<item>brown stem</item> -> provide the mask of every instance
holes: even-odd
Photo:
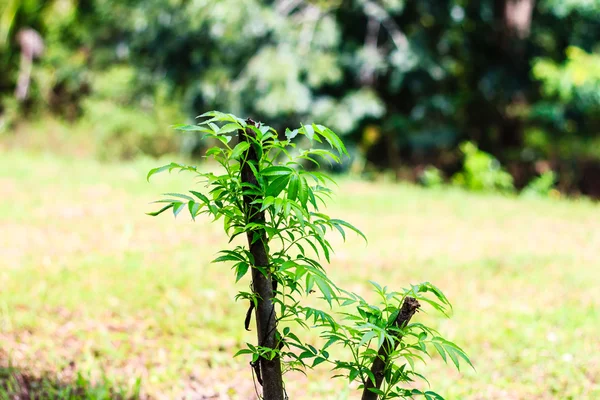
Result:
[[[369,390],[373,388],[380,389],[384,376],[385,371],[389,363],[389,356],[396,348],[402,339],[402,335],[395,333],[395,339],[393,345],[387,338],[379,349],[377,358],[375,359],[371,368],[371,372],[375,378],[375,383],[368,379],[365,385],[361,399],[364,400],[377,400],[378,396],[377,394]],[[399,313],[395,321],[395,326],[400,329],[404,328],[409,322],[412,317],[420,306],[419,302],[414,298],[410,297],[406,297],[403,303]]]
[[[252,288],[257,297],[257,304],[255,308],[255,314],[259,346],[277,349],[276,336],[276,316],[273,301],[273,289],[271,272],[269,270],[269,263],[266,232],[263,228],[247,232],[247,237],[251,253],[254,259],[254,263],[252,267]],[[284,400],[284,395],[280,357],[276,357],[271,360],[264,358],[259,358],[259,370],[263,388],[263,399],[268,400]],[[242,182],[258,186],[257,178],[248,164],[252,163],[258,171],[258,157],[251,138],[255,138],[255,132],[251,129],[246,127],[245,131],[240,130],[238,134],[240,140],[249,142],[250,146],[241,162],[241,176]],[[265,213],[260,211],[260,203],[250,204],[259,198],[254,195],[244,195],[244,211],[247,217],[247,223],[265,224]],[[247,125],[255,126],[255,122],[248,118]]]

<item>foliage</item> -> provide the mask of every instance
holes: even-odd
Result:
[[[589,54],[580,48],[574,47],[570,47],[566,50],[567,60],[563,65],[559,65],[551,60],[545,59],[541,59],[536,62],[533,67],[533,75],[542,82],[545,93],[550,96],[556,95],[562,100],[567,103],[576,100],[581,103],[583,107],[592,110],[596,110],[600,109],[600,55],[596,54]]]
[[[96,134],[96,139],[98,143],[98,155],[104,159],[130,159],[139,154],[155,156],[173,152],[178,148],[176,139],[172,133],[169,121],[182,117],[178,103],[170,100],[164,87],[156,86],[154,93],[143,94],[139,106],[132,106],[134,94],[132,88],[135,83],[135,70],[127,67],[116,66],[103,73],[95,75],[91,83],[94,90],[93,95],[84,101],[83,107],[88,117],[85,121]]]
[[[39,0],[10,0],[0,7],[0,68],[9,72],[0,76],[0,91],[11,93],[14,87],[21,65],[19,59],[21,52],[16,36],[21,28],[32,28],[41,33],[44,41],[44,51],[39,59],[35,61],[32,71],[32,80],[27,107],[21,111],[31,111],[27,108],[47,108],[56,113],[72,119],[80,115],[80,103],[87,93],[87,85],[90,74],[90,49],[93,45],[93,39],[100,28],[97,19],[88,17],[89,7],[79,7],[76,0],[47,1]]]
[[[200,109],[227,109],[239,115],[251,115],[272,120],[275,127],[293,126],[304,120],[319,120],[346,137],[349,144],[358,142],[370,125],[382,132],[370,150],[361,155],[377,167],[398,168],[396,158],[402,155],[402,162],[420,166],[424,156],[448,174],[455,166],[443,155],[465,141],[473,141],[507,165],[525,165],[520,172],[530,179],[533,162],[551,159],[566,172],[559,179],[576,181],[580,171],[571,158],[600,160],[600,151],[589,143],[598,134],[597,87],[599,16],[600,6],[593,0],[524,0],[519,18],[510,13],[512,0],[485,0],[478,2],[455,0],[409,2],[400,0],[277,1],[248,0],[242,3],[232,0],[183,1],[179,0],[89,0],[10,0],[0,4],[0,70],[7,72],[0,76],[1,112],[11,113],[12,105],[6,102],[13,92],[18,73],[20,50],[15,38],[20,28],[31,27],[39,31],[46,42],[46,52],[34,65],[30,98],[22,112],[49,109],[62,116],[96,119],[84,105],[86,97],[93,94],[92,82],[112,65],[132,65],[136,76],[126,107],[146,109],[140,91],[151,97],[162,89],[191,117]],[[542,149],[527,146],[528,131],[541,131],[546,139]],[[149,129],[148,135],[162,133]],[[531,15],[524,9],[531,4]]]
[[[250,243],[263,240],[269,254],[269,266],[257,265],[249,248],[242,245],[221,251],[215,262],[232,262],[236,282],[242,280],[253,267],[278,283],[273,300],[273,311],[277,316],[277,346],[269,347],[247,343],[247,347],[238,351],[235,356],[248,354],[254,364],[261,358],[282,360],[284,373],[292,370],[305,371],[323,363],[329,364],[338,375],[359,383],[359,389],[376,380],[370,369],[384,340],[393,342],[405,338],[391,354],[384,373],[384,386],[373,390],[383,398],[412,398],[420,394],[429,400],[442,398],[434,392],[408,388],[409,383],[426,378],[415,370],[415,361],[422,361],[435,349],[445,361],[449,358],[458,369],[461,360],[471,363],[462,349],[441,337],[435,330],[420,323],[396,327],[399,308],[408,295],[447,315],[452,306],[439,289],[427,282],[396,292],[372,282],[380,303],[372,305],[358,295],[339,288],[330,278],[321,262],[323,258],[328,262],[333,249],[326,235],[328,231],[338,232],[344,239],[347,229],[365,237],[359,230],[347,222],[322,213],[319,208],[332,193],[325,185],[332,179],[319,171],[307,171],[301,167],[302,161],[307,160],[319,167],[322,162],[332,159],[337,162],[347,153],[345,146],[336,134],[325,126],[313,124],[286,131],[284,141],[273,128],[219,112],[209,112],[200,116],[206,119],[197,125],[178,125],[179,130],[201,132],[206,138],[218,141],[222,145],[209,148],[205,155],[217,161],[223,169],[220,173],[202,172],[198,167],[172,163],[150,170],[147,179],[159,172],[176,170],[191,172],[206,184],[206,192],[190,190],[188,194],[168,192],[160,202],[166,205],[149,215],[155,216],[171,209],[174,216],[187,211],[193,219],[205,213],[216,221],[222,219],[225,232],[232,243],[237,236],[246,234]],[[339,323],[332,313],[304,304],[304,300],[314,292],[319,292],[329,307],[335,306],[343,319]],[[296,328],[317,329],[325,344],[318,348],[302,340],[296,333]],[[328,144],[335,152],[313,147],[290,154],[296,146],[292,139],[304,137],[311,143]],[[249,195],[266,215],[264,221],[256,221],[245,204]],[[350,358],[336,360],[327,349],[334,344],[347,348]],[[257,181],[257,186],[242,180],[242,165],[249,165]],[[257,292],[239,291],[235,298],[258,303]],[[238,132],[253,132],[235,144],[231,141]],[[259,156],[256,162],[248,158],[250,147]]]
[[[217,250],[228,247],[220,226],[181,214],[175,224],[169,216],[151,219],[139,211],[159,193],[191,189],[193,176],[188,173],[159,174],[146,184],[144,174],[158,162],[148,159],[100,164],[91,159],[33,152],[20,147],[4,150],[0,162],[0,180],[6,193],[0,200],[0,217],[5,228],[0,231],[2,286],[0,293],[0,327],[4,354],[18,367],[37,374],[55,370],[50,379],[68,379],[71,360],[75,371],[97,378],[103,373],[128,387],[141,375],[143,396],[160,399],[211,397],[251,398],[254,394],[245,357],[230,358],[257,334],[240,329],[245,309],[232,296],[247,285],[246,277],[236,285],[227,264],[210,264]],[[425,367],[433,389],[450,399],[502,398],[507,393],[518,399],[566,399],[591,400],[600,398],[600,387],[588,377],[600,376],[600,352],[591,351],[598,345],[600,268],[598,204],[586,199],[523,199],[492,194],[484,196],[450,188],[433,191],[408,184],[376,184],[343,177],[326,211],[356,223],[370,239],[367,249],[357,235],[348,235],[344,245],[338,236],[330,236],[336,250],[327,271],[333,281],[376,302],[367,279],[379,280],[390,288],[403,288],[407,282],[429,279],[443,288],[455,307],[450,320],[429,309],[414,316],[454,340],[471,356],[478,372],[466,368],[456,375],[437,354]],[[307,378],[299,374],[286,377],[290,399],[352,399],[357,394],[340,379],[332,379],[323,363]],[[318,339],[316,331],[296,333],[314,346]],[[541,367],[546,373],[543,386],[539,384]],[[84,340],[74,340],[77,332],[85,333]],[[330,353],[345,354],[336,346]],[[215,376],[227,378],[216,383]]]
[[[19,107],[17,100],[11,97],[2,99],[3,106],[4,108],[3,112],[0,116],[0,134],[7,132],[14,127],[19,120],[19,116],[20,112]]]
[[[19,369],[9,366],[8,368],[0,367],[0,398],[5,399],[38,398],[68,400],[107,400],[116,399],[123,400],[140,398],[141,380],[138,379],[133,387],[129,388],[116,385],[108,377],[103,376],[100,382],[92,383],[91,379],[80,372],[77,373],[72,382],[58,382],[46,377],[39,378],[24,375]]]
[[[440,186],[444,183],[444,179],[442,171],[435,167],[430,165],[425,168],[422,173],[419,179],[422,185],[426,187],[436,187]]]
[[[552,171],[546,171],[539,176],[534,179],[522,190],[521,194],[525,196],[534,196],[547,197],[553,192],[556,179],[556,174]]]
[[[466,142],[461,144],[460,148],[464,155],[464,161],[463,170],[455,174],[452,178],[452,182],[457,185],[465,187],[470,190],[477,191],[489,191],[510,192],[514,189],[512,176],[502,168],[498,160],[489,154],[481,150],[474,144],[470,142]]]

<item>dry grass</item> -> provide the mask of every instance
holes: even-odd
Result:
[[[142,394],[158,398],[254,398],[247,361],[230,357],[241,343],[254,340],[254,332],[243,331],[244,305],[235,302],[232,272],[226,266],[209,264],[217,250],[227,245],[219,226],[163,216],[155,219],[145,215],[157,194],[189,186],[193,181],[186,175],[160,176],[150,184],[145,182],[145,172],[157,163],[145,160],[116,165],[10,151],[0,154],[0,359],[34,376],[48,373],[59,381],[71,381],[77,370],[100,382],[108,381],[131,387],[141,378]],[[463,347],[470,355],[478,371],[455,372],[437,357],[424,369],[435,390],[452,399],[600,399],[600,229],[597,205],[583,201],[529,200],[470,194],[451,189],[425,190],[406,185],[376,184],[343,179],[329,212],[360,226],[369,238],[368,247],[353,237],[345,243],[333,238],[337,250],[328,271],[345,288],[366,293],[368,278],[398,288],[427,279],[444,290],[455,306],[455,315],[449,321],[432,314],[419,316]],[[287,383],[291,399],[353,398],[343,382],[333,383],[324,368],[306,378],[295,376]]]

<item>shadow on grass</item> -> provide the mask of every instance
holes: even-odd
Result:
[[[34,376],[16,367],[0,367],[0,400],[41,400],[52,399],[61,400],[65,399],[72,400],[107,400],[111,399],[122,400],[133,400],[141,399],[140,392],[141,380],[137,381],[134,387],[119,387],[105,378],[99,382],[92,384],[90,380],[80,373],[67,382],[49,375]]]

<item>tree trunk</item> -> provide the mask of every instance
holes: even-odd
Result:
[[[367,380],[366,384],[363,390],[362,400],[377,400],[378,395],[368,389],[374,388],[380,389],[384,378],[384,374],[389,362],[389,354],[394,351],[402,339],[402,335],[396,335],[396,339],[393,344],[389,340],[385,340],[381,347],[379,348],[378,355],[375,359],[371,368],[375,381]],[[414,298],[410,297],[406,297],[402,305],[401,309],[395,322],[396,328],[402,328],[406,326],[414,314],[420,306],[419,302]]]
[[[276,317],[274,303],[272,302],[273,294],[272,276],[269,270],[269,262],[267,240],[267,236],[264,228],[247,232],[247,237],[251,253],[254,259],[252,267],[252,288],[258,299],[255,310],[258,340],[258,345],[274,349],[278,347],[276,341]],[[284,395],[280,357],[276,357],[271,360],[260,358],[258,362],[258,368],[254,368],[263,387],[263,399],[268,400],[284,400]],[[255,133],[248,128],[238,133],[240,141],[249,141],[250,147],[246,153],[246,157],[241,162],[241,174],[242,182],[258,186],[257,178],[248,164],[252,162],[258,171],[258,158],[250,137],[255,138]],[[264,224],[265,220],[264,212],[260,212],[261,204],[251,204],[259,196],[245,195],[243,201],[248,223]],[[248,119],[246,124],[255,126],[254,121]]]
[[[527,54],[527,39],[530,35],[531,29],[533,10],[535,6],[535,0],[495,0],[495,7],[496,22],[498,31],[498,46],[501,50],[503,58],[506,62],[507,71],[516,79],[521,81],[520,88],[528,86],[530,66]],[[511,114],[508,110],[524,108],[527,102],[526,95],[522,89],[512,90],[507,104],[503,104],[500,111],[501,119],[499,127],[500,141],[501,148],[518,148],[522,146],[523,136],[523,122],[520,116]]]

